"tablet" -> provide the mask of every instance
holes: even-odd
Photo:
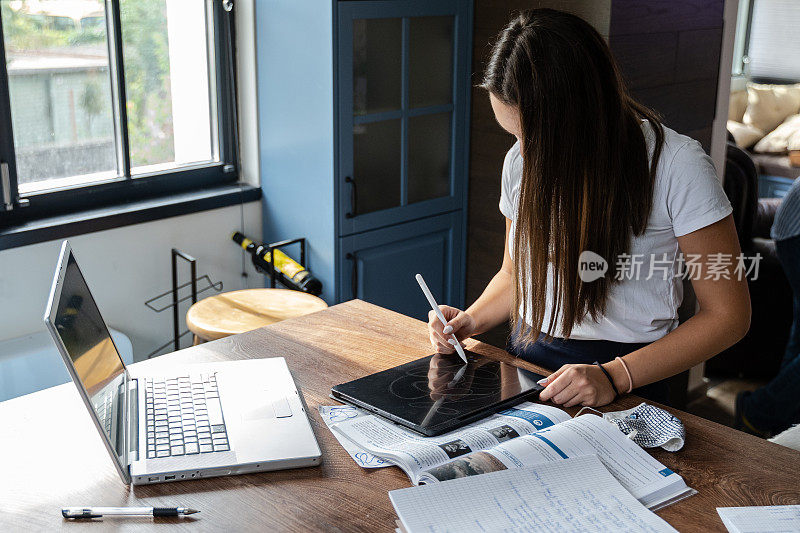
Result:
[[[450,431],[537,395],[544,388],[536,383],[544,376],[465,350],[468,361],[467,365],[455,354],[436,354],[333,387],[330,392],[332,397],[345,403],[366,409],[426,436],[433,436]]]

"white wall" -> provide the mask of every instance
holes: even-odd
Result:
[[[135,359],[139,360],[172,337],[172,316],[169,310],[157,314],[144,306],[145,300],[171,288],[170,250],[174,246],[198,259],[198,275],[209,274],[214,281],[221,280],[225,291],[263,286],[264,280],[254,269],[248,259],[245,266],[249,276],[246,280],[241,277],[243,252],[230,239],[230,234],[237,229],[251,237],[261,240],[261,206],[259,202],[244,203],[244,228],[241,224],[241,206],[233,206],[77,236],[70,239],[80,266],[108,324],[129,336],[133,345]],[[42,318],[61,241],[51,241],[0,252],[0,340],[13,338],[44,329]],[[179,279],[189,281],[189,266],[180,262]],[[181,309],[182,328],[186,309],[185,305]],[[202,297],[214,292],[205,292]]]

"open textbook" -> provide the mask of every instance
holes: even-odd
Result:
[[[326,421],[340,442],[346,443],[351,453],[364,453],[400,467],[415,485],[540,464],[578,456],[597,455],[609,471],[633,496],[650,509],[658,509],[696,493],[681,477],[655,459],[628,438],[613,424],[595,415],[588,414],[573,419],[563,410],[550,406],[526,402],[439,437],[423,437],[385,419],[354,409],[352,416],[333,423]]]

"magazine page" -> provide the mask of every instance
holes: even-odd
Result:
[[[522,467],[576,457],[596,454],[612,474],[634,497],[650,508],[657,507],[666,502],[675,502],[677,498],[693,494],[681,477],[666,467],[629,439],[614,425],[595,415],[584,415],[538,432],[499,444],[490,449],[471,454],[427,470],[418,476],[420,482],[425,483],[440,481],[512,468]]]
[[[327,426],[332,432],[334,436],[340,444],[356,463],[360,466],[368,469],[389,467],[394,466],[394,464],[382,458],[376,456],[359,447],[353,442],[341,436],[341,434],[332,431],[333,427],[345,421],[367,416],[371,416],[369,412],[349,405],[339,405],[335,406],[319,406],[320,415]]]
[[[402,468],[415,484],[418,473],[472,452],[489,448],[504,442],[548,428],[571,419],[564,410],[550,406],[525,402],[516,406],[459,429],[437,437],[425,437],[385,419],[374,415],[359,416],[336,423],[330,426],[333,433],[348,440],[360,450],[389,461]]]

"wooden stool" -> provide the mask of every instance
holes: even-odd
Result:
[[[286,289],[263,288],[232,291],[209,297],[199,301],[191,306],[186,315],[187,328],[195,335],[195,343],[214,340],[255,329],[287,319],[306,315],[329,307],[321,298],[302,292]]]

